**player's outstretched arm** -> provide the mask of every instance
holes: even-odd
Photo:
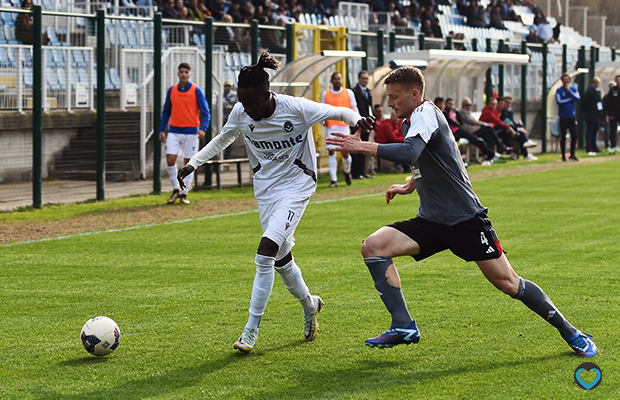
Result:
[[[398,194],[403,195],[411,194],[416,189],[415,179],[411,178],[405,185],[392,185],[386,192],[386,203],[389,204],[392,199]]]
[[[373,142],[365,142],[360,139],[361,132],[368,131],[373,127],[375,119],[374,117],[363,117],[356,123],[355,127],[356,131],[354,135],[345,134],[337,132],[332,132],[332,137],[326,139],[326,143],[338,146],[337,148],[333,148],[332,150],[346,152],[354,154],[364,154],[370,156],[376,156],[377,152],[377,144]]]
[[[181,190],[185,190],[185,185],[184,178],[185,178],[193,172],[194,172],[195,168],[191,165],[187,164],[179,170],[177,175],[177,179],[179,183]]]

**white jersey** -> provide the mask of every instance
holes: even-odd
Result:
[[[269,203],[286,196],[311,197],[316,189],[316,152],[310,127],[327,119],[343,121],[353,127],[362,117],[351,109],[323,104],[306,99],[277,94],[273,94],[275,101],[275,110],[272,116],[256,122],[246,114],[242,103],[237,103],[231,112],[228,120],[221,133],[190,159],[189,164],[196,168],[213,157],[234,142],[239,133],[243,134],[246,150],[254,172],[254,187],[255,197],[258,203]]]

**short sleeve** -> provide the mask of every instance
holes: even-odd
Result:
[[[436,114],[432,108],[425,105],[423,105],[414,110],[410,119],[411,125],[405,134],[405,138],[411,137],[419,135],[427,144],[432,135],[439,127]]]

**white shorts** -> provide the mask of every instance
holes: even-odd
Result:
[[[197,153],[199,145],[199,137],[195,134],[177,134],[169,132],[167,137],[166,144],[166,154],[176,155],[179,156],[179,152],[181,151],[184,159],[189,159]]]
[[[263,237],[267,237],[279,246],[279,250],[276,256],[276,260],[280,260],[290,252],[294,245],[294,233],[299,222],[309,202],[309,198],[305,197],[304,198],[284,197],[273,203],[263,204],[258,204],[260,218],[263,231]]]
[[[327,128],[326,129],[326,138],[335,137],[337,137],[330,134],[333,132],[340,132],[346,134],[350,134],[350,128],[347,124],[347,126],[339,125],[334,125]],[[339,146],[328,144],[326,144],[327,149],[335,148]]]

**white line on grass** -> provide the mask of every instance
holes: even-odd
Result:
[[[121,228],[109,229],[99,231],[85,232],[68,235],[18,242],[0,245],[0,247],[6,247],[25,244],[45,242],[50,241],[67,239],[76,237],[96,235],[106,233],[120,232],[156,226],[162,226],[181,223],[197,221],[209,219],[222,218],[232,216],[236,216],[258,212],[258,209],[239,212],[205,216],[172,221],[158,222]],[[311,201],[310,204],[321,204],[339,201],[344,201],[376,196],[383,194],[383,192],[381,193],[371,194],[339,198],[315,201]]]

